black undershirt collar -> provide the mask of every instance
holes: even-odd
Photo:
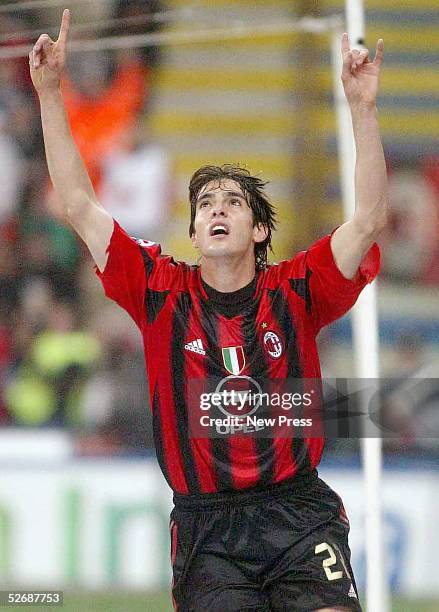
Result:
[[[209,285],[201,278],[202,285],[208,299],[208,301],[214,308],[216,310],[228,318],[234,317],[242,313],[252,302],[254,297],[257,281],[257,273],[250,283],[238,290],[230,292],[220,292]]]

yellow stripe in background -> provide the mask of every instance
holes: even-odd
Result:
[[[232,153],[219,155],[214,153],[210,154],[207,152],[197,155],[185,155],[179,158],[175,162],[175,172],[184,176],[189,176],[198,168],[207,163],[211,164],[238,163],[247,167],[252,174],[261,174],[264,180],[275,180],[288,179],[292,176],[293,166],[292,160],[287,157],[285,153],[281,153],[277,156],[253,155],[244,153],[240,154]]]
[[[287,132],[293,130],[295,122],[293,116],[285,115],[281,116],[269,115],[259,115],[255,116],[243,115],[206,115],[182,113],[158,113],[154,120],[154,132],[159,136],[170,135],[178,133],[187,134],[193,133],[234,135],[241,137],[249,133],[253,134],[258,133],[284,136]]]
[[[397,9],[398,12],[411,11],[430,9],[431,12],[437,10],[437,3],[433,0],[368,0],[365,3],[366,13],[367,15],[367,10],[377,9],[386,11],[388,10]],[[325,5],[326,8],[337,8],[343,11],[345,6],[345,0],[326,0]],[[397,18],[397,12],[394,17]]]
[[[400,11],[408,10],[412,11],[429,9],[433,11],[438,8],[434,0],[367,0],[366,7],[367,10],[375,9],[386,10],[397,9]],[[266,8],[271,6],[294,7],[294,3],[288,0],[215,0],[215,7],[247,7],[262,6]],[[345,5],[345,0],[325,0],[325,9],[338,9],[343,12]],[[176,8],[186,8],[192,4],[187,0],[172,0],[169,5]],[[211,0],[206,0],[195,3],[197,10],[201,11],[205,8],[212,7]]]
[[[439,92],[439,71],[433,67],[390,65],[384,64],[381,79],[381,93],[412,94]],[[223,90],[247,91],[251,92],[263,89],[272,91],[285,92],[292,90],[295,82],[300,76],[300,69],[294,65],[291,70],[253,71],[236,70],[236,71],[225,70],[221,77],[221,86]],[[194,69],[190,70],[168,69],[161,71],[157,78],[156,85],[161,90],[191,91],[191,89],[208,90],[218,86],[218,73],[211,71]],[[328,91],[332,91],[333,86],[331,68],[329,66],[316,68],[315,75],[316,82],[321,82]]]
[[[401,95],[412,96],[437,94],[439,91],[439,72],[433,68],[428,68],[420,66],[412,66],[406,67],[399,65],[385,65],[384,63],[381,75],[380,90],[380,94],[395,95]],[[316,78],[321,82],[328,92],[332,92],[333,86],[332,73],[329,67],[316,70]]]
[[[200,133],[214,135],[229,135],[242,136],[249,133],[256,134],[285,135],[289,132],[293,133],[296,122],[300,120],[300,116],[296,117],[287,115],[283,116],[218,116],[206,116],[182,114],[161,114],[156,117],[154,128],[157,135],[163,135]],[[408,139],[417,136],[425,138],[433,138],[439,136],[439,108],[434,114],[432,111],[422,112],[416,110],[406,111],[400,109],[396,110],[380,110],[380,124],[384,135],[394,134]],[[335,135],[335,119],[333,110],[316,110],[314,121],[316,132],[329,136]]]
[[[387,24],[379,25],[374,21],[373,27],[367,27],[366,32],[366,40],[367,46],[373,50],[378,39],[383,37],[386,49],[400,51],[406,53],[410,51],[426,52],[431,53],[439,50],[439,29],[437,25],[433,26],[427,26],[421,23],[417,25],[415,20],[410,27],[404,27],[398,24],[397,19],[398,15],[395,12],[395,24],[392,28]]]
[[[368,24],[366,28],[366,46],[373,49],[378,38],[383,38],[387,48],[404,52],[415,51],[423,51],[427,50],[431,53],[439,50],[439,31],[437,26],[427,26],[421,22],[417,24],[415,18],[410,27],[396,24],[392,27],[387,22],[380,25],[378,19],[374,19],[373,24]],[[254,36],[250,33],[244,34],[238,38],[232,38],[225,40],[217,40],[213,37],[211,41],[195,42],[184,43],[181,47],[192,47],[198,45],[217,47],[223,45],[238,51],[243,48],[255,49],[255,53],[259,50],[269,53],[269,47],[284,48],[286,52],[289,47],[293,47],[298,41],[298,32],[291,32],[276,34],[259,34],[255,32]],[[167,33],[185,33],[191,30],[186,28],[166,29]],[[316,36],[316,39],[322,38],[328,40],[328,54],[330,31]],[[208,26],[205,28],[215,30],[215,26]],[[274,17],[272,23],[277,23]]]
[[[420,66],[400,67],[389,66],[383,68],[381,79],[381,93],[404,95],[416,95],[423,94],[428,95],[437,94],[439,91],[439,71],[429,68],[424,68]]]
[[[395,136],[400,139],[409,140],[415,140],[419,138],[431,139],[438,138],[439,134],[439,108],[434,114],[432,111],[406,110],[400,108],[396,109],[384,109],[380,111],[380,125],[383,136]],[[316,111],[316,117],[315,124],[319,126],[325,136],[335,135],[335,120],[333,112],[323,111]]]
[[[272,6],[275,8],[279,5],[283,7],[291,7],[291,0],[215,0],[214,7],[232,7],[236,10],[237,8],[258,7],[266,8]],[[207,8],[211,8],[213,3],[212,0],[199,0],[193,3],[197,11],[202,11]],[[172,0],[169,5],[176,8],[188,8],[192,4],[190,0]],[[228,17],[225,13],[224,18]]]
[[[158,73],[156,84],[160,89],[188,90],[193,89],[217,89],[220,83],[222,90],[230,89],[247,91],[266,89],[273,91],[284,91],[292,88],[295,80],[295,70],[266,70],[262,71],[241,69],[235,70],[225,68],[223,72],[193,68],[186,70],[169,68],[163,69]]]

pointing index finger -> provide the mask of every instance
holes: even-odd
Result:
[[[350,51],[350,47],[348,34],[347,33],[343,33],[341,41],[341,50],[343,55],[344,55]]]
[[[374,64],[375,64],[379,66],[381,65],[384,53],[384,43],[383,39],[379,39],[377,43],[375,56],[374,60]]]
[[[67,42],[69,28],[70,20],[70,13],[69,9],[64,9],[58,38],[58,42],[60,42],[64,47]]]

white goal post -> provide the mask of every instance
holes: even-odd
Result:
[[[364,502],[365,516],[366,584],[366,599],[368,611],[376,612],[388,612],[390,599],[384,555],[385,554],[381,494],[382,466],[382,441],[378,431],[375,437],[362,439],[362,454],[365,488],[365,498]],[[352,218],[355,208],[355,146],[350,111],[344,93],[340,77],[342,66],[340,50],[340,28],[334,28],[332,35],[332,57],[335,106],[337,115],[338,143],[341,188],[345,219]],[[378,326],[376,280],[364,289],[352,311],[352,324],[355,374],[358,378],[379,379],[379,330]],[[363,48],[365,39],[365,25],[363,0],[346,0],[346,21],[351,47]]]

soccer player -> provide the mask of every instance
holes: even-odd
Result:
[[[384,41],[378,41],[374,62],[369,60],[368,50],[351,50],[346,33],[341,40],[343,86],[351,111],[356,144],[356,209],[353,218],[290,260],[269,266],[266,259],[274,225],[274,210],[264,194],[262,181],[237,166],[206,166],[195,172],[190,183],[190,238],[200,254],[200,266],[190,266],[162,255],[157,243],[130,238],[98,202],[70,132],[59,87],[65,60],[70,15],[65,9],[57,42],[42,34],[30,54],[31,75],[40,100],[43,130],[50,176],[70,223],[87,245],[97,265],[97,272],[107,295],[128,311],[143,335],[158,461],[166,479],[173,490],[175,507],[170,519],[174,606],[178,611],[336,611],[361,609],[351,568],[348,541],[349,524],[340,499],[316,474],[323,448],[322,437],[190,436],[189,381],[244,376],[257,380],[312,379],[321,376],[315,338],[321,327],[343,315],[353,305],[364,286],[377,276],[380,255],[375,240],[385,224],[387,204],[386,170],[377,121],[376,100]]]

